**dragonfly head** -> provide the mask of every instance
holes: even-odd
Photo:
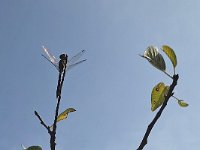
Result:
[[[67,54],[61,54],[60,57],[61,60],[67,60],[68,56]]]

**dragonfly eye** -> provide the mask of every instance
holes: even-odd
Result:
[[[68,57],[68,55],[66,54],[61,54],[60,57],[61,60],[66,60]]]

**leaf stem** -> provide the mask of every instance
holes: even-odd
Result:
[[[172,95],[172,97],[178,101],[180,100],[176,97]]]
[[[175,76],[175,67],[173,67],[174,73]]]
[[[163,71],[166,75],[172,79],[173,79],[173,77],[165,71]]]

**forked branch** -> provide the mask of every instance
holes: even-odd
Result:
[[[63,71],[61,72],[59,72],[59,76],[58,81],[56,94],[57,100],[56,108],[55,112],[54,121],[52,127],[47,126],[44,122],[39,114],[35,111],[35,115],[37,116],[41,123],[47,130],[50,136],[50,146],[51,150],[55,150],[56,144],[56,135],[57,121],[59,110],[60,103],[61,99],[61,93],[64,80],[66,71],[66,64],[64,64]]]
[[[165,97],[165,102],[164,100],[163,104],[160,109],[157,113],[156,115],[150,124],[149,124],[145,134],[137,150],[142,150],[147,143],[147,140],[149,136],[151,131],[159,118],[161,115],[163,111],[167,105],[168,102],[170,97],[173,95],[173,91],[175,87],[177,84],[178,78],[179,78],[178,74],[173,76],[173,81],[171,85],[170,86],[168,93]]]

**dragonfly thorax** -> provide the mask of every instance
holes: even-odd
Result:
[[[61,54],[60,57],[61,60],[66,60],[67,62],[68,55],[66,54]]]

